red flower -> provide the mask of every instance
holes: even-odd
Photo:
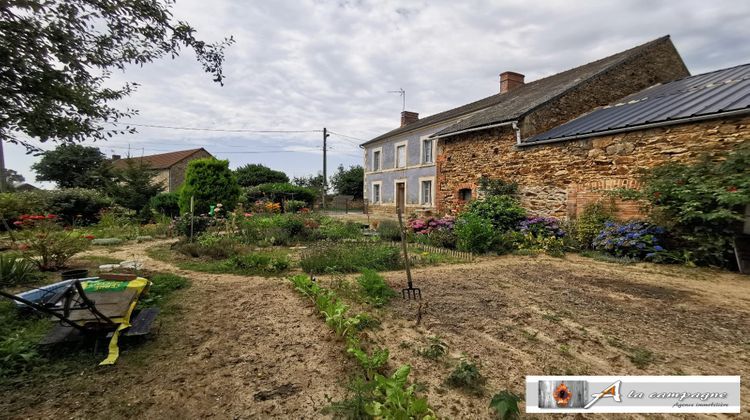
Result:
[[[86,235],[83,237],[89,240],[91,240],[95,239],[95,236],[93,235]]]
[[[738,190],[737,187],[733,186],[731,186],[727,188],[727,191],[730,192],[736,192]]]

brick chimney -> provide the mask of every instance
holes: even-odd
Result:
[[[401,127],[403,127],[414,122],[418,121],[419,117],[419,114],[415,112],[406,111],[402,111],[401,116]]]
[[[511,72],[504,72],[500,74],[500,93],[505,93],[518,87],[524,85],[524,75],[519,73]]]

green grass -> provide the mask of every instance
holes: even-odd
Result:
[[[376,307],[381,307],[387,305],[392,298],[396,296],[396,293],[375,270],[364,270],[362,274],[357,279],[361,295],[366,302]]]
[[[152,283],[146,294],[139,299],[139,307],[142,308],[161,306],[175,291],[187,288],[191,282],[186,278],[169,273],[157,273],[149,276],[148,278]]]
[[[378,271],[383,271],[399,269],[403,266],[398,247],[388,244],[359,242],[361,243],[325,243],[319,244],[307,250],[302,256],[300,263],[301,268],[308,273],[345,272],[355,272],[367,269]]]
[[[279,250],[242,254],[222,259],[192,258],[171,250],[164,246],[157,246],[146,249],[147,255],[154,259],[173,264],[179,268],[185,270],[221,274],[255,275],[264,276],[277,275],[286,272],[291,266],[291,261],[287,250]]]

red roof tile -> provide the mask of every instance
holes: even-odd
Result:
[[[201,148],[193,149],[159,154],[121,159],[116,160],[112,162],[113,167],[121,169],[126,166],[128,160],[141,161],[150,166],[151,169],[166,169],[171,167],[183,160],[202,150],[208,153],[205,149]]]

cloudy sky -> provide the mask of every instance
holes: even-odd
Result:
[[[322,168],[321,129],[325,127],[337,134],[330,137],[329,168],[362,163],[359,139],[368,139],[398,126],[402,99],[390,90],[406,90],[406,109],[427,116],[498,92],[498,74],[507,70],[521,72],[530,81],[610,55],[669,33],[692,74],[750,62],[750,1],[673,1],[643,0],[621,1],[487,1],[285,0],[263,1],[223,0],[178,0],[173,12],[177,18],[190,22],[204,39],[211,42],[232,34],[237,42],[227,50],[224,72],[227,78],[224,87],[212,82],[188,52],[174,60],[168,59],[113,75],[113,83],[128,81],[141,83],[138,91],[120,105],[141,110],[131,123],[189,128],[310,131],[303,133],[263,134],[181,130],[140,127],[138,133],[95,144],[106,154],[151,154],[202,146],[234,167],[249,163],[262,163],[295,176],[315,173]],[[17,146],[6,145],[6,165],[34,182],[30,166],[36,159]]]

